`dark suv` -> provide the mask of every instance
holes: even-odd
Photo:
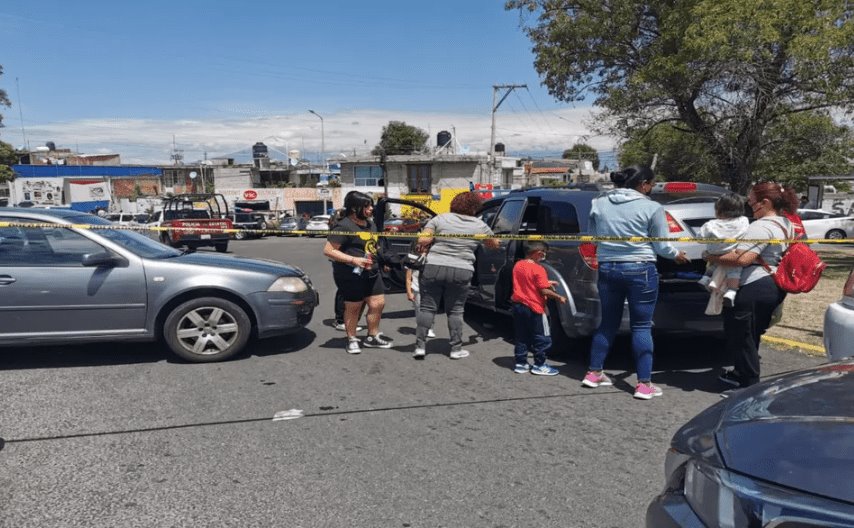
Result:
[[[237,240],[243,240],[249,238],[257,238],[263,236],[258,230],[264,229],[265,227],[262,217],[258,214],[246,212],[236,212],[230,215],[233,224],[233,228],[239,230],[232,235]]]
[[[564,188],[533,188],[508,193],[485,203],[480,215],[496,235],[589,235],[588,221],[593,199],[600,195],[600,191]],[[550,308],[553,336],[579,338],[593,335],[600,318],[597,279],[596,245],[590,242],[549,240],[549,259],[543,263],[551,280],[557,281],[558,292],[568,297],[568,302],[563,305],[552,304]],[[675,246],[685,251],[692,260],[690,264],[678,265],[668,259],[659,259],[660,285],[659,299],[654,318],[656,332],[672,334],[719,334],[722,330],[722,318],[704,315],[709,294],[696,283],[706,267],[701,255],[706,245],[690,242],[678,242]],[[673,238],[694,236],[704,222],[714,217],[714,200],[727,190],[717,186],[691,183],[672,182],[655,184],[651,198],[664,205],[670,234]],[[469,296],[469,303],[504,313],[509,313],[509,299],[512,292],[512,266],[523,257],[523,246],[520,240],[501,239],[499,250],[488,250],[482,246],[478,248],[475,274]],[[400,288],[400,272],[394,264],[410,243],[406,238],[383,239],[383,249],[391,255],[392,271],[386,281],[392,290]],[[624,311],[621,331],[628,332],[628,311]],[[429,211],[419,204],[406,203],[408,207]],[[398,200],[387,200],[393,203],[405,203]]]

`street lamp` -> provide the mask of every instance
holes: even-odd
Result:
[[[325,139],[324,124],[324,120],[322,116],[313,110],[309,109],[308,112],[316,116],[320,119],[321,123],[321,156],[323,159],[324,169],[326,169],[326,163],[324,154],[325,152]]]

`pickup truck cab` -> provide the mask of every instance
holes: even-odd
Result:
[[[512,237],[537,234],[555,237],[589,235],[588,221],[593,199],[600,195],[601,191],[583,188],[533,188],[513,191],[484,203],[480,216],[501,239],[499,249],[490,251],[481,245],[476,252],[475,273],[469,293],[468,303],[509,315],[513,264],[524,257],[523,242]],[[593,335],[601,319],[597,283],[596,247],[595,243],[567,240],[547,240],[550,247],[548,259],[543,263],[550,280],[557,281],[557,291],[569,299],[565,305],[549,305],[553,337],[581,338]],[[704,313],[709,294],[696,283],[706,268],[701,256],[706,245],[692,242],[673,243],[691,258],[691,263],[680,266],[669,260],[659,258],[657,264],[660,276],[659,299],[654,317],[656,333],[677,334],[722,334],[722,319],[718,316],[708,316]],[[674,238],[695,236],[701,226],[714,216],[714,201],[725,189],[717,186],[687,182],[657,183],[650,197],[665,206],[670,236]],[[400,291],[403,255],[409,250],[412,239],[393,237],[381,239],[381,247],[392,271],[385,277],[389,292]],[[421,212],[424,217],[422,226],[433,213],[428,208],[413,202],[389,199],[376,204],[375,219],[384,218],[384,207],[396,202]],[[629,332],[628,310],[625,310],[621,327],[622,332]],[[382,221],[377,220],[378,231],[383,231]]]
[[[169,198],[163,206],[163,219],[159,227],[166,229],[160,232],[160,242],[173,247],[185,246],[190,250],[205,246],[213,246],[217,252],[223,253],[227,251],[230,234],[227,230],[233,229],[232,220],[228,218],[229,214],[227,202],[221,194],[181,194]]]

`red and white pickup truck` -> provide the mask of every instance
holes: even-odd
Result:
[[[163,214],[163,220],[160,227],[168,229],[160,232],[160,242],[175,247],[185,246],[191,250],[204,246],[213,246],[217,252],[226,252],[231,234],[223,230],[233,229],[233,223],[228,217],[229,212],[227,203],[221,194],[181,194],[170,197],[164,205]]]

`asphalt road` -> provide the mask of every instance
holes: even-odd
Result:
[[[399,346],[390,350],[365,349],[360,356],[345,355],[343,333],[331,329],[333,286],[329,263],[321,256],[322,239],[265,239],[231,243],[234,253],[287,261],[307,270],[321,293],[321,304],[308,328],[295,336],[252,343],[248,354],[229,362],[205,365],[186,364],[172,357],[162,346],[148,344],[16,349],[0,349],[0,513],[1,527],[341,526],[348,527],[604,527],[641,525],[648,501],[662,488],[663,460],[671,436],[684,421],[719,399],[715,372],[726,360],[714,340],[658,341],[654,380],[664,388],[664,396],[648,402],[633,400],[630,356],[623,341],[605,365],[617,382],[613,389],[582,389],[583,351],[565,351],[554,361],[562,374],[551,378],[513,374],[510,320],[481,311],[469,311],[464,336],[472,357],[450,361],[444,316],[437,319],[437,335],[424,362],[413,361],[414,319],[405,295],[388,296],[383,329]],[[770,375],[822,362],[798,353],[763,350],[764,374]],[[276,412],[300,408],[305,417],[272,422]]]

